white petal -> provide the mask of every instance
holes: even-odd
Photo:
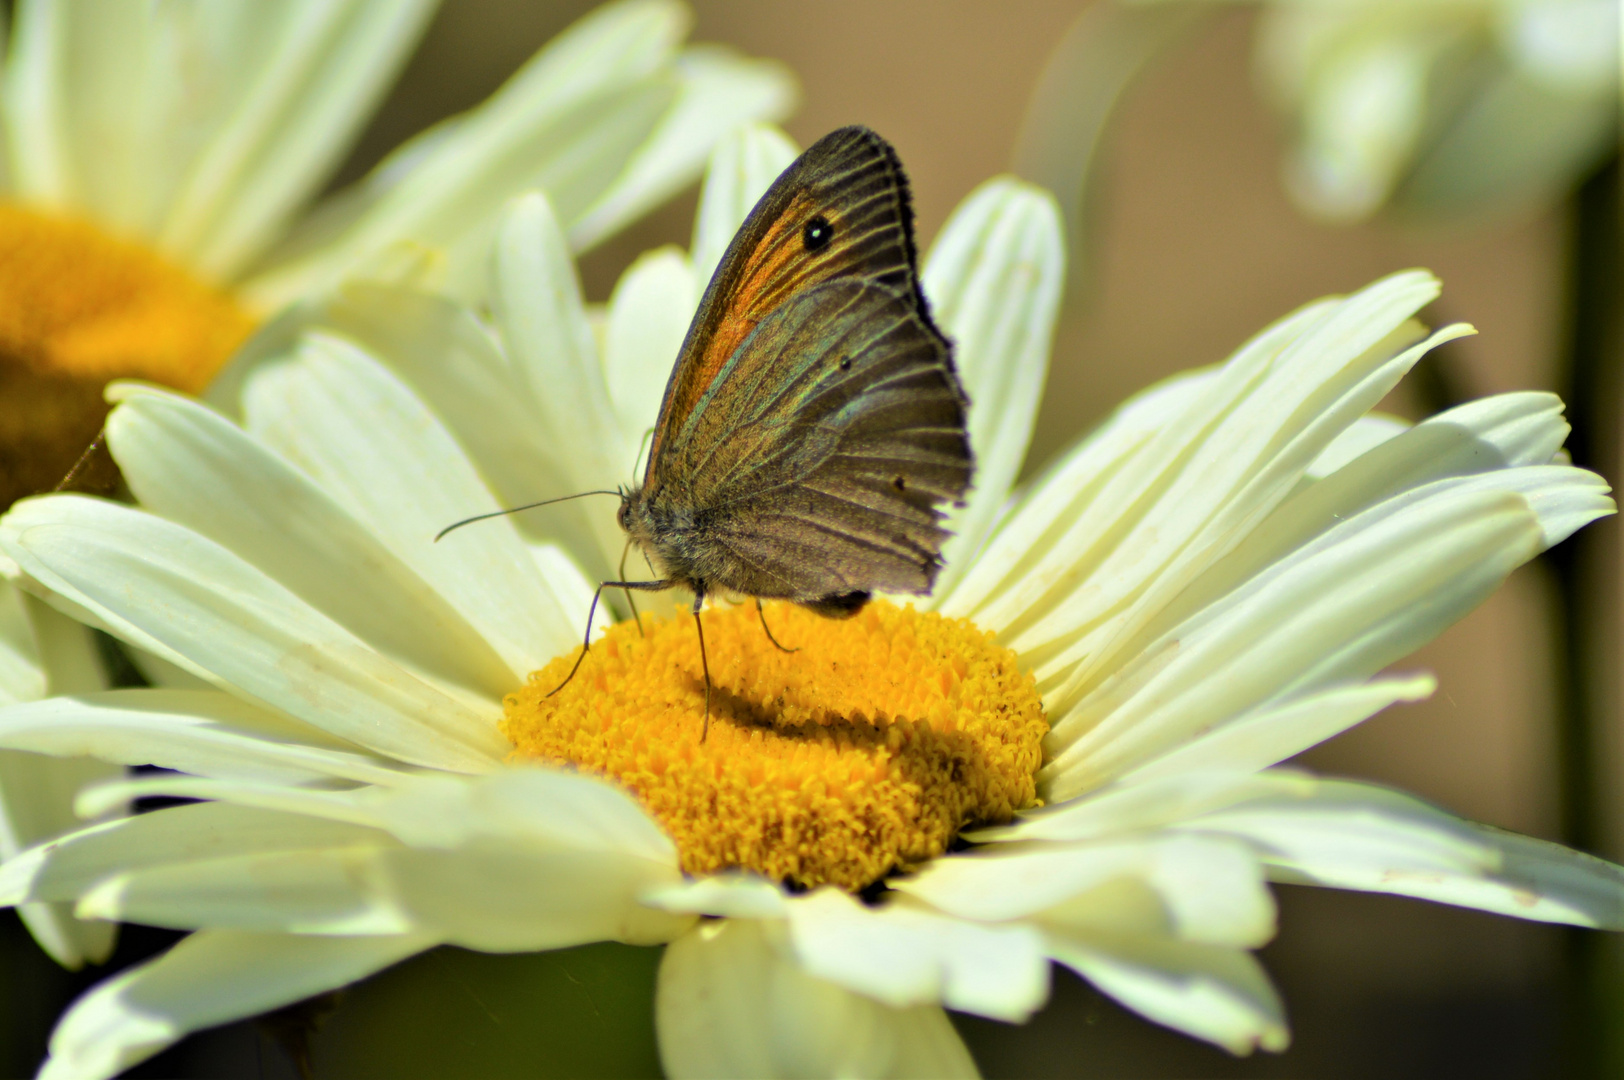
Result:
[[[1148,900],[1165,911],[1171,932],[1182,939],[1219,944],[1257,946],[1273,937],[1276,911],[1256,858],[1241,845],[1189,844],[1163,837],[1148,840],[1130,839],[1092,843],[1000,845],[983,853],[934,859],[919,875],[898,881],[895,887],[949,914],[978,922],[999,922],[1032,916],[1125,877],[1141,880],[1154,891]]]
[[[335,4],[318,2],[287,6],[271,31],[250,25],[238,30],[255,62],[236,100],[211,104],[232,106],[219,127],[186,164],[164,206],[155,239],[160,250],[214,278],[232,277],[276,238],[295,211],[324,184],[410,54],[436,7],[430,0]],[[196,91],[176,102],[183,109],[196,109]],[[145,156],[156,159],[162,151],[149,144]],[[237,63],[239,58],[221,57],[223,63]]]
[[[667,380],[694,315],[697,297],[694,271],[679,248],[667,247],[643,254],[620,278],[610,299],[603,365],[610,396],[623,433],[639,440],[654,426]]]
[[[9,580],[0,580],[0,704],[33,700],[46,695],[46,678],[28,606],[31,599]]]
[[[677,96],[661,121],[610,188],[570,226],[570,239],[575,251],[586,250],[636,216],[679,191],[693,179],[717,139],[745,122],[782,119],[793,109],[797,95],[793,73],[777,62],[742,57],[723,47],[702,45],[686,49],[676,60]]]
[[[710,157],[695,219],[691,250],[695,279],[702,287],[708,283],[728,245],[752,208],[779,174],[793,162],[799,152],[792,140],[777,127],[759,124],[746,126],[720,141]]]
[[[62,757],[86,756],[123,765],[154,765],[205,776],[297,783],[332,779],[383,784],[398,780],[401,774],[387,762],[367,755],[311,726],[293,721],[218,691],[125,689],[85,695],[59,696],[0,709],[0,747]],[[101,769],[96,781],[120,774],[117,770]],[[74,791],[90,781],[90,777],[74,785]]]
[[[190,1032],[251,1016],[352,983],[436,944],[422,937],[315,938],[216,930],[190,936],[162,956],[99,984],[70,1007],[51,1036],[50,1055],[40,1074],[43,1080],[88,1080],[111,1077],[179,1040]]]
[[[428,772],[399,780],[389,786],[337,791],[177,776],[152,776],[105,786],[78,798],[81,813],[114,802],[149,796],[218,800],[236,805],[297,813],[386,830],[410,847],[453,850],[493,839],[539,851],[607,851],[674,869],[678,862],[674,845],[632,797],[606,782],[557,768],[513,768],[474,778]],[[674,883],[674,879],[649,883],[650,890]]]
[[[1309,480],[1321,479],[1372,449],[1410,429],[1411,425],[1402,419],[1376,414],[1368,414],[1358,420],[1334,439],[1306,470],[1305,478]]]
[[[522,768],[471,781],[426,776],[385,789],[325,792],[179,778],[136,781],[104,789],[98,796],[170,793],[368,826],[389,836],[266,852],[229,852],[122,873],[85,897],[83,912],[179,927],[209,926],[335,934],[399,932],[409,927],[428,928],[438,939],[488,951],[530,951],[610,939],[645,944],[670,940],[694,920],[640,904],[639,896],[681,881],[672,844],[627,795],[601,782],[555,770]]]
[[[903,897],[878,909],[869,909],[845,893],[826,887],[789,903],[789,922],[795,954],[808,972],[898,1008],[934,1003],[1007,1021],[1023,1021],[1048,998],[1049,974],[1038,932],[1021,924],[990,926],[958,920]]]
[[[1313,794],[1287,799],[1276,797],[1227,809],[1189,823],[1190,828],[1236,836],[1253,843],[1279,880],[1411,896],[1535,920],[1614,929],[1624,928],[1624,868],[1557,845],[1465,822],[1408,796],[1372,785],[1322,780]]]
[[[106,422],[110,449],[134,495],[145,508],[222,545],[382,652],[415,672],[495,700],[512,688],[515,676],[473,626],[327,492],[271,450],[216,413],[180,395],[124,384],[113,389],[120,403]]]
[[[787,900],[780,887],[771,882],[748,873],[729,872],[715,874],[652,890],[641,897],[642,902],[672,912],[735,918],[767,919],[784,917],[787,913]]]
[[[1007,177],[985,182],[962,202],[944,226],[926,261],[921,283],[943,332],[954,342],[954,356],[971,403],[967,422],[976,459],[973,486],[966,507],[951,514],[947,524],[956,534],[944,548],[945,568],[936,587],[945,596],[981,543],[1006,501],[1029,444],[1048,367],[1049,353],[1065,277],[1065,253],[1059,209],[1050,193]]]
[[[107,680],[89,630],[7,583],[0,583],[0,624],[5,627],[0,660],[10,660],[8,677],[0,687],[0,700],[29,702],[47,695],[99,690]],[[67,760],[43,758],[34,753],[0,752],[0,858],[9,859],[31,845],[57,837],[82,825],[72,807],[78,789],[122,775],[122,769],[84,757]],[[18,913],[34,938],[53,959],[70,969],[104,961],[113,949],[117,927],[109,923],[77,919],[66,905],[48,902],[23,903]]]
[[[1017,507],[1005,518],[995,536],[968,565],[956,588],[939,602],[951,614],[969,615],[1001,590],[1033,572],[1048,549],[1044,542],[1078,522],[1097,496],[1118,472],[1130,466],[1152,440],[1190,407],[1192,401],[1209,390],[1220,373],[1216,368],[1184,373],[1149,387],[1123,404],[1100,427],[1081,440],[1025,490]]]
[[[517,506],[578,491],[544,422],[547,407],[532,396],[536,386],[512,364],[492,330],[461,305],[419,290],[353,281],[322,305],[310,323],[352,339],[411,388],[422,401],[432,409],[459,442],[485,482],[504,506]],[[511,521],[527,537],[557,537],[573,550],[592,554],[597,540],[585,521],[588,510],[583,504],[568,503],[518,514]]]
[[[73,799],[79,788],[117,776],[122,771],[90,759],[55,760],[28,753],[0,752],[0,856],[10,861],[31,844],[54,839],[82,824],[73,813]],[[81,968],[86,962],[102,963],[112,951],[117,927],[110,923],[77,919],[68,905],[49,901],[23,902],[18,911],[33,937],[52,958],[69,970]]]
[[[1314,784],[1313,779],[1280,768],[1261,775],[1215,767],[1209,771],[1190,770],[1141,778],[1138,771],[1087,795],[1022,813],[1018,821],[1009,825],[978,828],[964,833],[968,840],[991,843],[1036,840],[1062,841],[1104,839],[1159,827],[1264,795],[1292,791]]]
[[[1282,1004],[1258,963],[1245,950],[1145,936],[1120,935],[1050,936],[1051,955],[1130,1008],[1159,1023],[1224,1047],[1234,1054],[1246,1054],[1258,1047],[1273,1051],[1284,1051],[1289,1041]]]
[[[573,262],[549,202],[538,194],[516,200],[507,213],[495,244],[492,309],[518,379],[534,409],[532,424],[561,477],[559,490],[540,488],[530,497],[537,499],[614,486],[630,477],[641,432],[628,436],[617,418],[594,336],[583,305]],[[564,505],[593,531],[604,570],[613,565],[625,543],[613,516],[577,503]]]
[[[0,525],[0,542],[32,576],[69,600],[91,610],[122,637],[224,688],[383,754],[419,764],[473,771],[489,770],[505,750],[495,726],[496,706],[480,713],[409,675],[258,571],[210,541],[148,514],[98,499],[57,495],[17,503]]]
[[[1122,778],[1123,785],[1132,785],[1163,777],[1204,770],[1251,772],[1279,763],[1350,728],[1395,703],[1425,700],[1436,690],[1436,680],[1428,674],[1399,679],[1380,679],[1365,683],[1330,688],[1263,709],[1231,721],[1130,772]]]
[[[1518,468],[1549,465],[1570,430],[1561,415],[1561,401],[1548,393],[1518,393],[1482,399],[1441,413],[1379,444],[1319,480],[1304,485],[1277,508],[1231,554],[1213,566],[1147,625],[1141,636],[1157,633],[1235,588],[1242,581],[1348,519],[1385,502],[1393,513],[1413,501],[1445,489],[1430,486],[1441,480],[1473,478],[1475,486],[1487,490],[1517,490],[1529,495],[1544,528],[1547,547],[1612,505],[1603,496],[1607,486],[1596,477]],[[1555,502],[1540,493],[1552,483],[1560,492]]]
[[[895,1009],[804,972],[771,940],[782,936],[778,927],[748,919],[703,923],[666,947],[656,991],[656,1021],[663,1067],[672,1078],[843,1077],[973,1077],[978,1075],[971,1058],[939,1007],[927,1005]]]
[[[676,94],[676,78],[665,70],[689,18],[677,4],[646,1],[606,5],[576,23],[537,54],[483,105],[417,137],[431,144],[425,150],[409,142],[396,151],[411,167],[386,160],[371,178],[368,204],[341,236],[311,254],[273,267],[244,286],[248,296],[266,308],[278,307],[297,296],[328,288],[384,259],[402,242],[446,250],[449,276],[482,287],[490,241],[505,202],[532,187],[546,190],[565,221],[573,221],[613,182],[656,127]]]
[[[236,856],[398,843],[392,836],[372,826],[300,814],[217,802],[203,802],[170,807],[81,828],[52,843],[37,845],[0,865],[0,903],[17,904],[32,900],[75,901],[109,877],[152,868]]]
[[[1430,639],[1483,600],[1516,567],[1539,551],[1540,531],[1526,500],[1512,492],[1450,492],[1393,515],[1372,511],[1339,526],[1309,548],[1272,567],[1224,601],[1160,637],[1072,710],[1057,716],[1045,743],[1051,757],[1040,778],[1051,801],[1085,791],[1216,725],[1272,701],[1375,672]]]
[[[463,616],[500,655],[510,671],[509,689],[573,644],[579,629],[566,622],[561,606],[538,574],[510,521],[494,520],[434,543],[437,533],[462,518],[500,509],[459,446],[425,404],[386,369],[355,346],[335,338],[312,333],[291,361],[263,366],[249,376],[245,392],[249,430],[309,475]]]
[[[1388,278],[1345,300],[1314,306],[1261,335],[1232,358],[1214,382],[1106,483],[1071,527],[1069,536],[1035,538],[1012,520],[1001,535],[1045,553],[1039,562],[984,606],[977,623],[999,629],[1007,643],[1023,652],[1059,650],[1049,666],[1061,669],[1075,666],[1078,684],[1105,676],[1131,635],[1213,562],[1228,552],[1288,493],[1330,440],[1367,411],[1430,346],[1466,331],[1455,327],[1417,345],[1409,314],[1436,295],[1437,283],[1428,274],[1408,273]]]

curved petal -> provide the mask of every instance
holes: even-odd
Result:
[[[1054,719],[1046,744],[1048,761],[1039,778],[1048,799],[1063,799],[1098,785],[1200,733],[1252,709],[1336,682],[1370,675],[1431,638],[1481,602],[1513,570],[1540,550],[1540,529],[1527,501],[1513,492],[1450,492],[1392,516],[1373,511],[1333,529],[1321,544],[1276,565],[1214,609],[1188,620],[1136,655],[1118,673]]]
[[[488,951],[532,951],[612,939],[641,944],[669,941],[693,922],[693,917],[646,906],[638,898],[681,881],[672,844],[629,797],[606,784],[557,770],[523,769],[471,781],[442,776],[405,779],[390,788],[325,793],[256,783],[160,778],[107,786],[80,802],[86,809],[115,798],[164,793],[221,800],[215,817],[238,812],[248,824],[198,837],[213,841],[188,852],[183,844],[205,815],[195,810],[125,829],[133,854],[103,865],[99,879],[72,868],[108,854],[107,830],[35,855],[30,891],[15,895],[58,897],[64,879],[88,883],[78,910],[88,915],[184,928],[228,928],[336,935],[426,932],[438,939]],[[0,882],[19,888],[30,863],[16,869],[0,868]],[[227,839],[259,824],[263,842],[236,844]],[[55,881],[54,891],[45,892],[41,880]]]
[[[142,507],[219,543],[382,652],[416,672],[495,700],[513,687],[514,674],[469,621],[319,485],[241,429],[193,400],[150,388],[124,384],[114,388],[119,403],[106,423],[108,446]]]
[[[247,296],[269,309],[377,267],[398,244],[428,245],[446,251],[449,277],[466,295],[482,291],[490,241],[505,202],[532,187],[547,191],[565,221],[575,221],[617,178],[654,131],[676,95],[678,83],[669,63],[690,19],[684,7],[659,0],[633,0],[604,6],[580,20],[539,52],[489,100],[465,115],[446,121],[402,146],[351,196],[362,208],[340,233],[314,251],[274,265],[244,285]]]
[[[656,1021],[663,1067],[672,1078],[843,1077],[977,1077],[974,1063],[941,1009],[933,1004],[896,1009],[806,973],[783,953],[781,927],[749,919],[702,923],[666,947],[656,991]]]
[[[572,247],[577,251],[587,250],[631,219],[679,191],[697,174],[718,139],[745,122],[782,119],[795,107],[797,95],[794,75],[777,62],[742,57],[720,46],[696,46],[685,50],[676,58],[677,94],[666,114],[609,189],[574,221],[569,230]]]
[[[1254,845],[1277,880],[1404,895],[1534,920],[1624,930],[1624,867],[1546,842],[1465,822],[1411,797],[1375,785],[1323,780],[1307,795],[1265,798],[1195,819],[1182,827],[1239,837]]]
[[[698,297],[695,274],[685,255],[672,246],[643,254],[622,274],[610,298],[604,345],[604,371],[612,403],[625,436],[641,441],[654,426],[667,382],[695,312]],[[639,483],[642,478],[628,473],[630,483]]]
[[[89,630],[6,582],[0,582],[0,656],[6,660],[6,677],[0,684],[0,695],[26,709],[38,699],[58,700],[47,696],[99,690],[108,681]],[[55,839],[83,825],[74,810],[74,799],[81,788],[121,776],[123,769],[82,755],[60,760],[30,752],[0,752],[0,859],[11,859],[31,845]],[[111,923],[76,918],[68,905],[44,901],[21,904],[18,914],[42,949],[69,970],[104,961],[113,951],[117,927]],[[13,746],[12,751],[38,748]]]
[[[206,931],[191,935],[160,957],[104,981],[75,1002],[64,1015],[50,1039],[50,1055],[40,1074],[42,1080],[94,1080],[111,1077],[195,1031],[254,1015],[355,982],[437,943],[422,936],[319,938],[231,931]]]
[[[955,533],[944,548],[945,567],[936,587],[938,596],[947,596],[1004,506],[1027,452],[1048,367],[1049,355],[1065,277],[1065,248],[1059,208],[1048,191],[1005,177],[983,183],[963,201],[946,224],[926,260],[921,282],[939,324],[954,344],[955,357],[970,403],[969,430],[976,457],[973,487],[965,507],[950,514],[947,524]]]
[[[566,471],[566,484],[608,482],[625,470],[624,435],[617,422],[593,332],[586,315],[576,271],[551,203],[543,194],[534,193],[515,200],[508,209],[494,247],[492,310],[515,372],[537,409],[537,422],[552,456]]]
[[[208,777],[299,783],[332,780],[390,784],[402,775],[390,762],[367,755],[313,727],[286,718],[217,690],[120,689],[89,694],[61,695],[0,709],[0,747],[39,754],[61,757],[90,757],[122,765],[153,765]],[[103,768],[93,779],[104,780],[121,773]],[[74,786],[74,791],[90,782],[88,778]]]
[[[1241,845],[1185,843],[1181,839],[1163,836],[1084,843],[1003,844],[976,854],[936,858],[915,877],[898,880],[896,888],[951,915],[980,922],[999,923],[1035,915],[1126,877],[1147,884],[1171,934],[1185,940],[1254,947],[1272,938],[1275,928],[1275,907],[1254,854]]]
[[[509,668],[508,690],[574,643],[579,630],[565,619],[562,605],[536,570],[511,522],[496,519],[435,544],[441,529],[463,518],[500,509],[460,447],[428,407],[382,365],[354,345],[337,338],[312,333],[291,359],[261,367],[249,375],[244,392],[248,430],[313,479],[478,630]]]
[[[1052,956],[1128,1007],[1161,1024],[1220,1045],[1234,1054],[1246,1054],[1259,1047],[1278,1053],[1290,1043],[1283,1005],[1258,962],[1245,950],[1144,935],[1121,934],[1069,935],[1051,933],[1047,944]]]
[[[398,844],[388,833],[366,824],[339,821],[292,812],[201,801],[78,828],[55,842],[39,844],[0,865],[0,904],[20,904],[32,901],[76,901],[103,882],[120,875],[220,858]]]
[[[435,767],[482,771],[492,768],[506,748],[496,729],[497,704],[480,711],[413,677],[254,568],[212,542],[154,516],[121,505],[85,497],[57,495],[20,502],[0,522],[0,541],[28,572],[55,593],[87,609],[129,641],[216,684],[343,738],[397,759]]]
[[[744,219],[777,176],[793,162],[799,152],[793,141],[777,127],[759,124],[746,126],[718,143],[709,161],[694,223],[691,251],[695,280],[703,291]]]
[[[826,887],[788,903],[788,921],[795,954],[806,971],[896,1007],[940,1003],[948,1007],[1013,1022],[1025,1019],[1048,999],[1049,973],[1038,931],[1023,924],[983,925],[944,915],[906,897],[872,910],[843,892]]]

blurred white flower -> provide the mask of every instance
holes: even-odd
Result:
[[[1306,211],[1331,220],[1355,222],[1387,207],[1404,214],[1443,215],[1496,210],[1557,199],[1618,145],[1620,93],[1620,26],[1617,0],[1268,0],[1258,28],[1257,59],[1261,80],[1295,129],[1286,169],[1287,186]]]
[[[517,762],[498,725],[515,720],[526,677],[577,646],[592,585],[571,556],[600,569],[620,550],[585,522],[495,520],[431,544],[445,523],[554,490],[626,480],[703,273],[793,148],[774,132],[750,131],[720,148],[703,196],[693,253],[657,252],[627,271],[597,331],[578,297],[565,233],[544,196],[519,200],[500,227],[491,287],[494,327],[447,301],[379,285],[346,288],[284,349],[252,355],[217,385],[213,409],[168,391],[122,383],[107,434],[137,506],[61,494],[21,502],[0,521],[0,544],[28,588],[169,665],[164,688],[76,694],[0,709],[0,747],[166,766],[181,774],[103,785],[79,799],[87,815],[142,794],[201,800],[86,828],[0,864],[0,903],[71,902],[76,914],[196,930],[167,954],[93,988],[59,1022],[46,1076],[108,1077],[186,1034],[346,984],[441,942],[494,952],[540,950],[605,939],[667,944],[655,1002],[662,1058],[670,1075],[971,1075],[975,1069],[942,1007],[1019,1022],[1047,1000],[1050,962],[1062,962],[1146,1017],[1239,1052],[1286,1045],[1284,1009],[1250,951],[1274,933],[1269,879],[1392,892],[1578,926],[1624,927],[1624,870],[1550,844],[1469,824],[1396,792],[1275,767],[1385,707],[1431,693],[1430,677],[1377,675],[1480,602],[1518,565],[1613,507],[1600,478],[1562,463],[1561,403],[1546,393],[1490,397],[1411,427],[1366,415],[1428,349],[1466,329],[1425,333],[1410,318],[1438,289],[1419,271],[1306,307],[1267,329],[1222,366],[1177,377],[1138,396],[1024,491],[1012,491],[1041,391],[1063,270],[1057,210],[1043,191],[994,179],[961,204],[927,258],[923,284],[964,372],[980,471],[935,597],[936,614],[879,607],[849,622],[815,621],[832,640],[897,625],[893,655],[946,626],[981,650],[885,671],[951,712],[957,726],[866,708],[834,738],[713,716],[709,744],[698,743],[702,699],[687,664],[642,664],[635,629],[598,650],[570,693],[594,723],[578,745],[658,763],[620,788],[577,772]],[[884,829],[864,826],[874,795],[934,737],[1001,735],[1022,694],[1052,727],[1017,781],[1047,805],[972,833],[973,851],[855,850],[912,868],[856,895],[830,884],[801,893],[753,870],[869,844],[918,823],[892,804]],[[705,822],[707,841],[768,848],[762,866],[683,873],[698,857],[668,814],[675,797]],[[991,654],[1021,663],[999,694],[977,667]],[[719,685],[756,703],[748,678],[719,670],[730,649],[712,645]],[[626,710],[609,704],[618,679],[658,689]],[[983,777],[1018,758],[953,757]],[[654,781],[676,772],[689,787],[674,794]]]

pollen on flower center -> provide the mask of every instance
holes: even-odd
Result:
[[[252,317],[224,294],[142,247],[110,237],[89,224],[0,203],[0,510],[21,496],[49,489],[62,479],[99,430],[106,412],[101,389],[111,378],[126,377],[146,379],[189,392],[200,391],[253,327]]]
[[[768,639],[752,606],[708,608],[702,617],[713,684],[709,736],[700,743],[705,697],[697,633],[692,618],[644,619],[645,637],[632,621],[613,626],[588,652],[572,682],[550,698],[574,661],[574,653],[554,660],[507,700],[503,727],[519,758],[570,764],[614,779],[633,792],[676,842],[685,871],[698,874],[737,866],[806,888],[828,883],[857,891],[890,871],[939,855],[966,823],[1003,821],[1035,800],[1034,781],[1047,724],[1031,677],[1018,671],[1015,655],[969,622],[875,601],[850,620],[829,620],[788,604],[768,604],[765,615],[785,653]]]

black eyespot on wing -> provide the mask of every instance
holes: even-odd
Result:
[[[906,478],[902,475],[896,475],[892,481],[892,485],[896,491],[901,492],[906,491]]]
[[[809,252],[815,252],[827,247],[834,235],[833,227],[826,218],[821,215],[817,215],[810,219],[803,228],[803,241],[805,249]]]

